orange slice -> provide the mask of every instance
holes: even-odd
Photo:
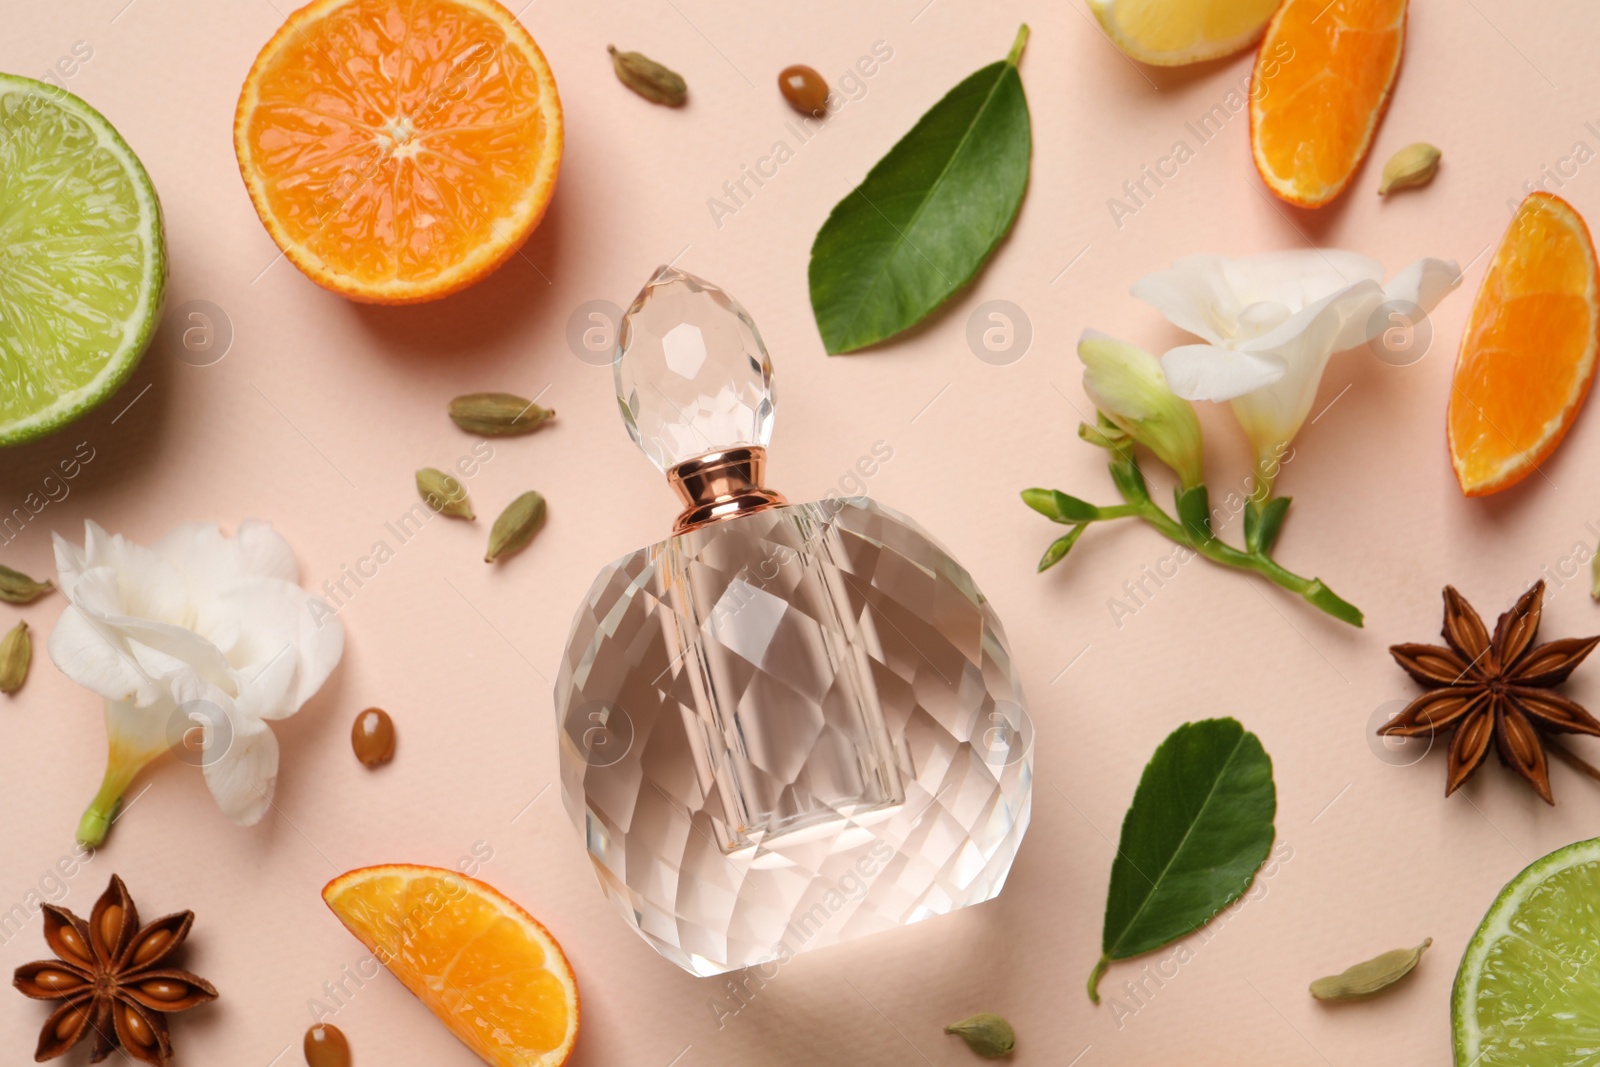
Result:
[[[483,278],[517,250],[540,221],[553,193],[563,149],[562,112],[553,74],[535,41],[496,0],[318,0],[294,13],[260,52],[244,84],[235,116],[234,139],[242,176],[261,221],[288,259],[318,284],[357,300],[399,304],[440,298]]]
[[[337,877],[323,889],[323,899],[348,929],[467,1046],[494,1067],[558,1067],[567,1061],[576,1041],[580,1015],[576,979],[558,943],[539,922],[490,886],[452,871],[417,865],[388,865],[358,869]]]
[[[1386,108],[1402,56],[1408,0],[1285,0],[1268,26],[1260,46],[1253,75],[1250,111],[1251,143],[1256,166],[1265,183],[1279,198],[1304,207],[1319,207],[1336,198],[1349,183],[1369,151],[1377,127]]]
[[[1469,315],[1453,377],[1447,422],[1449,448],[1457,480],[1466,496],[1482,496],[1507,488],[1528,475],[1553,452],[1572,424],[1591,387],[1600,339],[1600,296],[1597,292],[1595,249],[1583,219],[1567,202],[1549,193],[1535,192],[1522,201],[1492,260]]]

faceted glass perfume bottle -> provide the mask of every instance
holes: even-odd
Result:
[[[703,976],[755,965],[988,900],[1000,892],[1030,818],[1032,731],[1000,622],[966,570],[912,521],[864,496],[794,505],[761,484],[774,411],[770,362],[753,320],[726,292],[692,275],[663,266],[643,289],[623,320],[614,372],[623,418],[636,444],[663,470],[685,505],[671,538],[625,556],[601,570],[576,615],[555,689],[563,794],[607,895],[652,947],[685,969]]]

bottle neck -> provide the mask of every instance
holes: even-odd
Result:
[[[766,456],[765,448],[757,446],[742,446],[709,453],[676,465],[667,472],[668,481],[685,505],[674,526],[674,533],[680,534],[709,524],[787,503],[781,494],[762,485]]]

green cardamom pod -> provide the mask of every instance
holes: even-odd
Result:
[[[455,477],[434,468],[423,468],[416,473],[416,483],[419,494],[427,505],[435,511],[446,516],[474,520],[475,516],[464,487]]]
[[[1379,993],[1393,985],[1412,971],[1433,941],[1429,937],[1414,948],[1392,950],[1353,966],[1338,975],[1318,979],[1310,984],[1311,995],[1318,1000],[1344,1001],[1364,999]]]
[[[554,410],[541,407],[534,402],[513,394],[497,392],[487,392],[459,396],[449,403],[449,417],[461,428],[469,432],[487,436],[508,436],[530,433],[555,416]]]
[[[491,562],[503,556],[512,554],[524,548],[543,524],[546,514],[546,501],[538,492],[529,491],[516,498],[493,523],[484,562]]]
[[[1442,156],[1440,149],[1427,143],[1414,143],[1399,150],[1385,163],[1378,195],[1383,196],[1393,190],[1421,186],[1430,181],[1436,173]]]
[[[16,604],[27,604],[51,591],[54,587],[50,581],[38,582],[27,575],[0,564],[0,600]]]
[[[31,640],[26,622],[19,622],[0,642],[0,693],[11,694],[20,689],[26,679],[31,661]]]
[[[1012,1026],[1001,1016],[991,1013],[980,1013],[946,1026],[943,1032],[959,1035],[976,1054],[987,1057],[997,1057],[1009,1054],[1015,1046],[1015,1036]]]
[[[679,74],[637,52],[619,52],[613,45],[607,45],[617,77],[627,87],[647,100],[670,107],[681,107],[687,102],[687,90],[685,81]]]

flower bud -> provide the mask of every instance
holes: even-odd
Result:
[[[1078,356],[1085,366],[1083,388],[1102,414],[1137,443],[1143,445],[1177,473],[1184,488],[1191,488],[1203,482],[1203,454],[1201,428],[1192,404],[1171,392],[1158,358],[1145,351],[1095,331],[1086,331],[1078,344]]]

